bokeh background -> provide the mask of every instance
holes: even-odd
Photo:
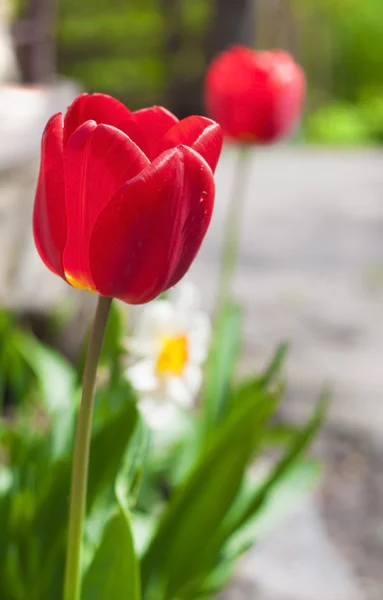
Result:
[[[93,298],[73,291],[43,268],[33,246],[30,222],[38,164],[41,131],[49,115],[66,107],[79,90],[101,91],[117,96],[133,109],[162,103],[181,117],[204,111],[202,96],[204,70],[214,54],[236,42],[259,48],[280,47],[289,50],[304,67],[309,82],[305,114],[293,139],[274,148],[255,149],[247,195],[239,265],[234,292],[247,311],[242,370],[246,372],[264,364],[281,338],[292,343],[287,367],[288,393],[281,416],[301,420],[307,415],[323,383],[329,383],[333,397],[329,420],[314,450],[325,462],[323,483],[297,512],[245,561],[232,590],[228,591],[228,599],[291,600],[382,600],[383,594],[383,369],[383,150],[383,0],[143,0],[0,0],[0,301],[5,310],[73,360],[77,360]],[[212,227],[190,276],[203,290],[205,308],[214,306],[216,274],[227,204],[233,180],[235,147],[226,148],[217,175],[217,202]],[[10,333],[8,320],[0,323],[0,361]],[[7,388],[2,387],[5,405]]]
[[[58,73],[77,80],[89,91],[102,90],[120,98],[133,108],[159,103],[164,104],[180,116],[203,111],[201,103],[202,78],[205,67],[214,54],[228,45],[238,42],[261,48],[280,47],[291,51],[306,70],[309,84],[309,94],[302,134],[304,140],[321,143],[375,144],[383,141],[383,77],[381,65],[383,50],[382,0],[196,0],[28,0],[1,0],[10,3],[14,22],[14,38],[23,82],[38,82],[47,80]]]

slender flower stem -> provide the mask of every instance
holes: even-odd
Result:
[[[64,593],[64,600],[80,600],[81,588],[81,552],[86,506],[88,471],[94,398],[94,393],[96,373],[112,299],[100,296],[98,302],[87,355],[83,379],[82,396],[76,431],[71,487],[69,524]]]
[[[224,308],[230,296],[233,278],[238,259],[239,246],[246,191],[249,182],[250,166],[249,159],[251,154],[248,146],[243,145],[238,148],[237,160],[235,167],[232,192],[229,201],[228,212],[226,218],[226,224],[221,259],[217,298],[218,312]]]

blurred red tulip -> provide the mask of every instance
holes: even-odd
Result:
[[[60,112],[50,119],[43,133],[41,163],[35,201],[33,223],[35,242],[40,255],[47,267],[75,287],[89,290],[134,304],[147,302],[178,282],[189,268],[199,249],[210,222],[214,201],[214,183],[213,174],[222,148],[222,132],[220,126],[205,117],[192,116],[180,121],[163,107],[152,107],[132,113],[121,103],[112,97],[100,94],[83,94],[74,101],[64,117]]]
[[[302,70],[288,53],[280,51],[255,51],[246,47],[236,46],[218,56],[211,64],[207,71],[205,86],[205,101],[208,112],[222,127],[225,135],[233,140],[245,143],[269,143],[282,138],[290,132],[300,115],[305,95],[305,78]]]

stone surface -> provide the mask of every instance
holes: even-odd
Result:
[[[383,544],[383,440],[353,429],[344,430],[334,429],[331,425],[326,427],[316,445],[316,451],[323,461],[325,466],[324,478],[320,490],[320,503],[327,530],[333,542],[352,566],[359,582],[360,587],[368,600],[381,600],[383,596],[383,574],[382,570]]]
[[[31,226],[33,203],[38,172],[41,135],[46,122],[53,113],[65,109],[78,92],[77,87],[70,83],[62,81],[51,87],[33,88],[18,86],[0,86],[0,303],[21,310],[39,310],[51,307],[70,292],[68,286],[44,267],[39,258],[33,242]]]
[[[237,581],[224,595],[223,600],[362,600],[364,597],[349,565],[328,537],[318,507],[317,500],[312,496],[304,502],[272,533],[252,551],[248,554],[240,565],[237,574]]]
[[[259,152],[252,157],[243,223],[239,266],[234,286],[235,296],[245,306],[246,324],[244,335],[245,351],[244,370],[249,371],[262,365],[280,339],[287,339],[291,344],[287,364],[289,384],[287,410],[299,418],[309,411],[324,383],[330,384],[333,394],[330,416],[332,423],[381,436],[383,425],[383,371],[381,364],[383,353],[383,204],[381,200],[383,187],[383,152],[370,150],[360,151],[334,151],[283,147]],[[202,286],[207,297],[207,305],[212,306],[215,293],[216,272],[215,267],[222,238],[228,197],[233,184],[233,150],[224,155],[217,173],[217,202],[211,230],[190,276]]]
[[[0,173],[10,169],[23,166],[29,161],[38,161],[42,132],[48,119],[56,112],[64,111],[78,93],[79,89],[75,84],[66,80],[58,80],[56,84],[48,86],[42,86],[0,85]]]

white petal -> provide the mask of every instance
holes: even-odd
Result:
[[[155,339],[143,339],[135,337],[130,337],[124,341],[124,346],[129,354],[133,356],[140,357],[153,357],[157,352],[157,343]]]
[[[134,331],[134,336],[132,336],[128,342],[128,347],[132,353],[142,356],[152,355],[158,351],[158,346],[163,336],[171,333],[174,329],[174,308],[169,300],[157,300],[146,306],[142,311]]]
[[[166,402],[162,403],[157,401],[154,397],[147,396],[140,400],[139,407],[144,419],[149,426],[150,427],[155,430],[171,429],[172,425],[178,417],[178,410],[176,406],[170,402]]]
[[[199,391],[201,387],[203,379],[203,373],[201,368],[196,365],[190,364],[185,367],[184,373],[184,380],[187,387],[189,391],[193,398],[195,398]]]
[[[177,312],[190,313],[195,311],[199,307],[201,294],[197,286],[189,281],[183,281],[175,287],[171,296],[171,299]]]
[[[170,401],[175,403],[186,408],[191,408],[194,403],[194,396],[191,392],[187,384],[186,380],[182,377],[169,377],[166,382],[166,392],[168,396]]]
[[[142,360],[127,369],[125,373],[135,389],[139,392],[153,392],[159,388],[160,382],[156,374],[154,361],[148,359],[146,360]]]
[[[212,328],[210,320],[207,314],[201,311],[191,314],[188,330],[188,339],[189,345],[188,349],[190,362],[198,364],[202,364],[206,360],[210,345]]]

